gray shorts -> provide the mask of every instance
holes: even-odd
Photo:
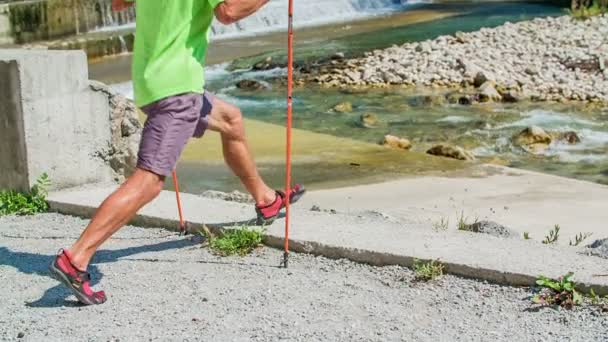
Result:
[[[198,138],[202,137],[208,126],[208,116],[213,108],[214,96],[205,90],[204,95],[193,93],[182,94],[165,98],[141,108],[148,117],[144,125],[138,156],[137,167],[154,173],[161,176],[167,176],[172,173],[183,150],[188,141],[192,137]]]

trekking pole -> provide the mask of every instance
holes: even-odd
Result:
[[[180,193],[177,175],[175,169],[172,174],[176,198],[178,211],[180,223],[180,235],[183,234],[187,234],[185,222],[183,216],[182,208],[181,203]]]
[[[284,253],[283,262],[284,267],[288,268],[289,250],[289,237],[290,215],[290,202],[291,180],[291,141],[292,119],[292,104],[293,70],[293,0],[289,0],[288,13],[288,36],[287,67],[288,71],[287,82],[287,114],[286,137],[286,207]]]

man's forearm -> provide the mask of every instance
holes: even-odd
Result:
[[[256,12],[270,0],[224,0],[224,2],[218,5],[215,10],[215,14],[218,20],[224,24],[228,24],[233,23],[242,19]]]

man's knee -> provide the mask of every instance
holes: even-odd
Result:
[[[142,196],[146,201],[150,201],[158,196],[164,187],[164,183],[165,177],[156,174],[150,171],[138,168],[127,181],[128,187],[132,188]]]
[[[238,107],[231,105],[227,105],[224,110],[225,111],[223,116],[225,123],[225,129],[224,134],[233,139],[244,139],[244,129],[243,116],[241,111]]]

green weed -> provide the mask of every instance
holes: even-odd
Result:
[[[556,280],[548,278],[542,275],[537,279],[536,284],[542,288],[541,293],[540,293],[533,297],[532,301],[537,304],[548,305],[558,305],[569,309],[582,303],[582,296],[575,290],[576,284],[573,280],[574,276],[571,272]]]
[[[414,265],[415,281],[423,281],[425,282],[433,280],[443,275],[444,273],[445,267],[439,260],[435,260],[428,262],[418,260],[414,260]]]
[[[250,253],[262,243],[264,231],[243,226],[244,227],[231,227],[231,229],[223,232],[216,236],[212,235],[207,228],[202,234],[208,241],[210,249],[215,253],[222,256],[227,256],[236,255],[243,256]]]
[[[472,224],[468,222],[469,218],[464,216],[464,211],[462,211],[459,218],[458,219],[457,225],[457,229],[463,231],[471,231],[471,225],[477,223],[479,218],[475,218],[475,219]]]
[[[544,244],[552,244],[557,242],[559,238],[559,233],[561,228],[559,225],[555,225],[554,229],[550,230],[549,233],[542,242]]]
[[[36,183],[29,192],[23,193],[11,190],[4,190],[0,191],[0,216],[15,214],[18,215],[30,215],[47,211],[48,209],[48,205],[46,199],[51,182],[47,174],[43,173],[37,180]]]
[[[450,220],[443,217],[438,221],[433,223],[433,228],[437,231],[447,231],[449,227],[449,221]]]
[[[582,232],[576,235],[575,236],[575,241],[570,240],[569,243],[570,246],[579,246],[582,242],[594,234],[592,233],[582,233]]]
[[[530,240],[531,238],[530,234],[528,233],[530,232],[524,232],[523,235],[524,240]]]
[[[591,18],[591,17],[604,14],[608,12],[608,3],[604,0],[594,0],[591,5],[591,1],[587,1],[585,4],[581,4],[576,8],[570,9],[569,12],[571,16],[577,19],[583,19],[583,20]]]

